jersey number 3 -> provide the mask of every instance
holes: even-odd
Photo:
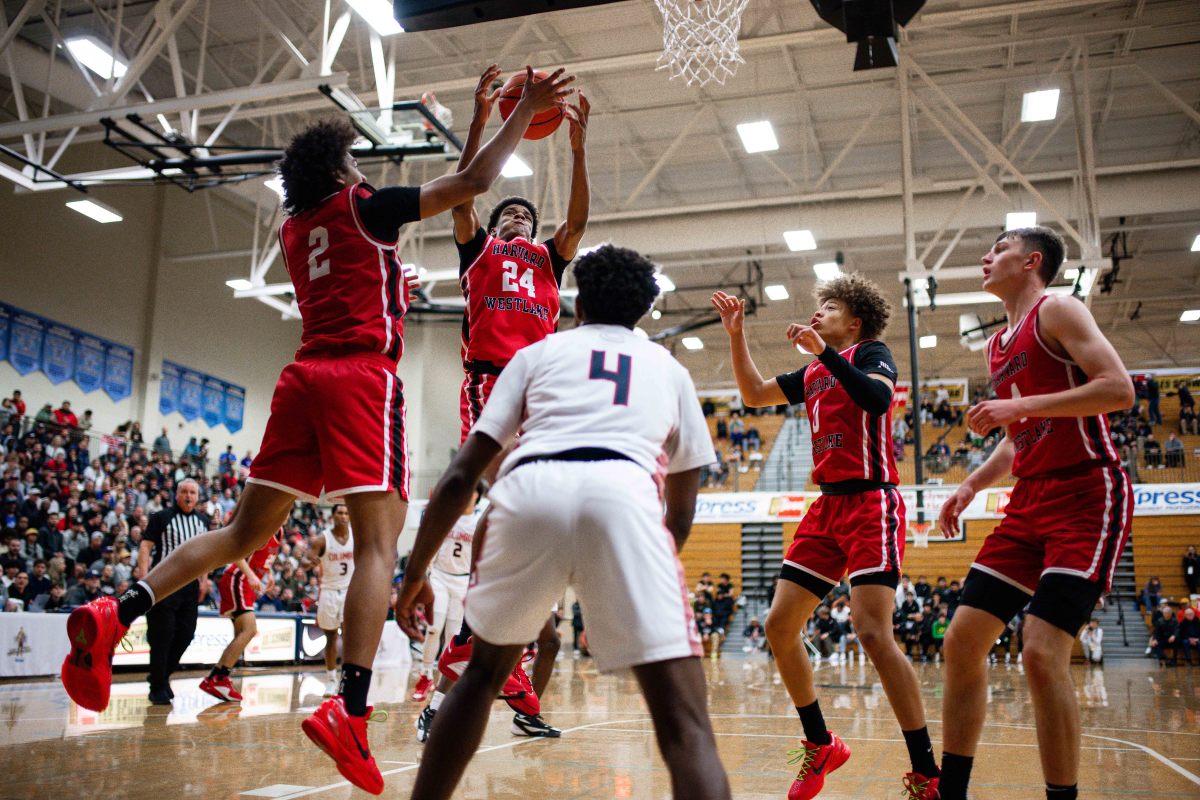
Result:
[[[614,382],[614,405],[628,405],[632,362],[631,356],[624,354],[618,354],[616,371],[605,370],[606,352],[602,351],[592,351],[591,356],[589,380],[606,380]]]

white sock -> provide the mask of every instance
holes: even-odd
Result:
[[[338,672],[336,668],[332,670],[327,670],[327,681],[338,681]]]
[[[439,708],[445,696],[443,692],[435,690],[429,706],[435,713]]]

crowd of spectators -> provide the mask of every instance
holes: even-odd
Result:
[[[722,644],[727,637],[727,630],[741,601],[729,573],[720,573],[716,584],[712,580],[711,572],[703,572],[690,597],[693,613],[703,646],[704,654],[713,658],[719,658]]]
[[[1165,595],[1163,583],[1158,576],[1151,576],[1135,599],[1135,606],[1147,621],[1150,631],[1150,639],[1146,654],[1155,657],[1161,666],[1177,666],[1181,657],[1185,665],[1191,665],[1193,656],[1200,665],[1200,618],[1196,610],[1200,603],[1200,556],[1195,545],[1188,547],[1182,558],[1182,572],[1188,595],[1175,601]]]
[[[0,611],[52,612],[80,605],[103,595],[120,595],[147,567],[139,562],[139,548],[150,514],[172,505],[176,484],[190,477],[200,486],[200,508],[216,528],[228,521],[244,485],[252,455],[239,458],[230,445],[215,459],[210,458],[207,440],[193,437],[176,452],[164,427],[148,449],[138,422],[123,423],[112,435],[95,435],[89,410],[78,418],[66,400],[56,409],[49,402],[31,417],[19,390],[0,402]],[[297,504],[286,526],[285,541],[273,565],[268,590],[258,603],[260,609],[288,612],[306,612],[315,604],[319,579],[308,557],[310,539],[327,523],[316,506]],[[216,608],[218,570],[201,581],[201,606]]]

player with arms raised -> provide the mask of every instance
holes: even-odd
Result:
[[[877,339],[885,328],[891,311],[878,286],[853,272],[817,285],[814,293],[819,306],[808,325],[791,324],[786,338],[818,358],[799,370],[765,381],[751,358],[744,330],[744,302],[720,291],[711,298],[730,338],[733,368],[743,402],[751,407],[805,403],[812,433],[814,470],[811,477],[822,493],[805,514],[786,553],[766,630],[780,674],[802,722],[805,741],[788,755],[800,769],[788,793],[789,800],[807,800],[819,794],[826,777],[849,759],[851,751],[837,735],[828,730],[817,698],[812,667],[801,635],[815,608],[848,572],[854,625],[861,646],[872,661],[904,735],[913,770],[903,778],[908,798],[935,798],[938,776],[915,671],[894,640],[892,624],[905,539],[905,507],[896,486],[898,475],[892,452],[890,407],[897,371],[889,348]]]
[[[403,398],[395,367],[403,349],[403,320],[408,295],[396,251],[400,226],[444,212],[489,189],[535,113],[562,103],[571,90],[561,70],[538,82],[528,68],[524,92],[512,115],[466,169],[416,187],[392,187],[377,192],[366,184],[349,149],[358,135],[344,118],[314,124],[292,139],[280,164],[287,218],[278,235],[303,322],[300,349],[278,380],[262,444],[230,525],[182,544],[117,600],[106,597],[73,612],[67,626],[72,649],[63,664],[62,681],[69,695],[87,709],[104,710],[110,697],[112,653],[130,623],[154,604],[202,574],[248,555],[263,544],[287,519],[296,500],[345,498],[355,530],[355,574],[346,595],[344,661],[340,694],[324,702],[302,725],[307,735],[334,759],[344,778],[367,791],[380,794],[385,784],[367,745],[367,699],[373,661],[386,617],[398,535],[407,512],[408,476]]]
[[[466,616],[477,637],[469,665],[440,709],[411,794],[421,800],[449,799],[483,735],[491,702],[543,621],[546,609],[572,584],[589,621],[588,634],[601,672],[631,668],[643,691],[671,777],[673,797],[717,800],[731,797],[708,717],[700,645],[677,552],[689,535],[702,466],[712,462],[712,445],[689,374],[663,348],[637,337],[632,329],[658,295],[653,265],[633,251],[606,245],[581,258],[576,267],[578,327],[524,348],[510,361],[471,435],[436,487],[417,534],[398,603],[398,620],[407,633],[420,639],[418,611],[433,600],[424,573],[483,472],[521,428],[521,445],[504,459],[499,480],[491,490],[486,539],[473,576]]]
[[[983,288],[1004,301],[1009,324],[990,338],[987,349],[991,383],[998,398],[978,404],[967,413],[968,426],[980,436],[1002,426],[1006,434],[987,461],[964,481],[943,506],[939,524],[947,537],[958,533],[960,516],[977,492],[1010,473],[1018,479],[1000,524],[988,535],[966,579],[961,602],[945,637],[946,682],[943,719],[944,743],[941,797],[945,800],[964,800],[987,709],[987,654],[1007,622],[1028,603],[1029,608],[1023,629],[1023,664],[1035,715],[1040,756],[1049,800],[1075,800],[1080,756],[1080,719],[1070,666],[1075,636],[1090,616],[1100,595],[1110,588],[1114,570],[1130,532],[1134,494],[1111,441],[1105,414],[1130,408],[1135,403],[1133,384],[1118,354],[1099,329],[1088,308],[1074,297],[1047,295],[1046,288],[1054,279],[1065,255],[1062,239],[1051,229],[1036,227],[1006,231],[983,257]]]

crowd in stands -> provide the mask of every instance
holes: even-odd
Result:
[[[150,514],[172,506],[176,485],[187,478],[197,481],[201,508],[212,529],[227,523],[244,485],[252,455],[239,458],[229,445],[215,460],[210,457],[207,440],[193,437],[176,453],[165,427],[147,448],[139,423],[125,423],[112,435],[95,436],[89,410],[78,418],[66,400],[56,409],[49,402],[31,417],[19,390],[0,403],[0,611],[56,611],[80,605],[103,595],[118,595],[143,574],[146,565],[139,564],[139,547]],[[308,612],[316,602],[319,580],[309,559],[309,537],[317,535],[326,521],[316,506],[297,504],[286,526],[285,540],[273,565],[268,590],[259,601],[259,609],[287,612]],[[201,607],[217,608],[219,569],[201,582]]]
[[[720,573],[718,582],[714,584],[710,573],[704,571],[690,596],[696,626],[701,638],[705,655],[714,658],[720,658],[721,645],[727,637],[727,630],[741,601],[729,573]]]
[[[767,408],[744,408],[739,398],[735,396],[728,401],[728,414],[719,411],[716,402],[710,398],[703,401],[702,409],[706,417],[715,417],[714,450],[717,463],[703,467],[701,478],[703,486],[707,488],[726,487],[733,471],[743,474],[762,471],[766,456],[762,432],[755,423],[755,418],[767,414],[787,415],[789,408],[786,404]]]
[[[1164,421],[1160,409],[1160,387],[1154,376],[1135,376],[1136,403],[1130,410],[1109,414],[1109,420],[1112,440],[1119,453],[1123,465],[1134,482],[1140,482],[1140,469],[1152,470],[1183,469],[1186,465],[1186,448],[1179,435],[1200,435],[1200,424],[1197,420],[1194,399],[1186,385],[1181,385],[1178,390],[1179,408],[1178,431],[1168,431],[1165,439],[1160,441],[1153,430],[1157,426],[1164,426]]]
[[[1200,557],[1195,546],[1189,546],[1182,559],[1182,569],[1188,595],[1175,601],[1165,595],[1162,582],[1156,575],[1148,579],[1141,592],[1135,599],[1135,606],[1147,622],[1150,632],[1150,639],[1146,654],[1156,658],[1160,666],[1177,666],[1181,658],[1185,665],[1192,665],[1194,656],[1200,666],[1200,616],[1197,611],[1200,601]]]

